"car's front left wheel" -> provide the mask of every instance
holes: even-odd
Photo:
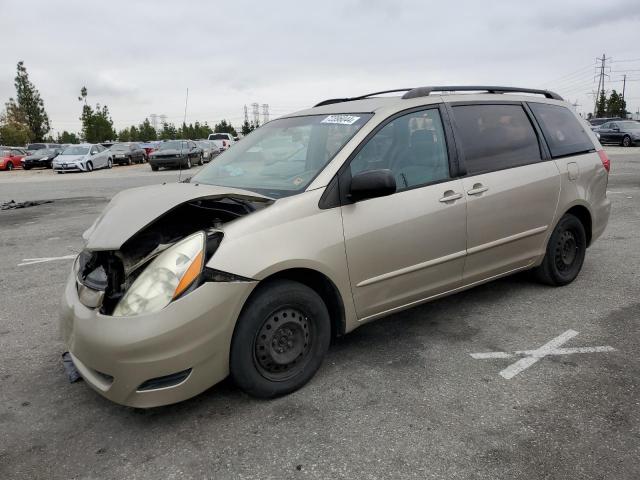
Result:
[[[626,147],[630,147],[632,143],[630,136],[626,135],[625,135],[622,142],[622,146]]]
[[[321,297],[312,289],[298,282],[287,280],[275,280],[259,286],[247,302],[238,320],[232,339],[230,358],[230,369],[232,378],[241,389],[255,397],[270,398],[293,392],[309,382],[320,366],[330,343],[331,330],[329,314]]]

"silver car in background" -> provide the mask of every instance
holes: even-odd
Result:
[[[70,171],[89,172],[95,169],[106,168],[112,168],[113,164],[112,153],[100,144],[80,144],[78,145],[71,145],[64,150],[61,154],[56,157],[52,163],[53,170],[59,173]]]
[[[199,140],[195,143],[203,149],[203,159],[205,163],[210,162],[214,158],[222,152],[218,147],[213,141],[207,140]]]

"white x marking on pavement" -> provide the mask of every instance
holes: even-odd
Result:
[[[538,348],[534,350],[528,350],[516,351],[512,353],[504,352],[492,352],[474,353],[470,354],[473,358],[479,359],[508,358],[525,355],[523,357],[500,372],[500,375],[506,379],[510,379],[539,361],[541,359],[547,356],[554,355],[563,355],[579,353],[597,353],[615,351],[613,347],[607,346],[564,348],[559,348],[565,343],[572,338],[578,335],[578,331],[568,330],[567,331]]]
[[[53,257],[29,258],[22,259],[22,263],[19,263],[18,266],[32,265],[35,264],[53,261],[75,259],[77,255],[65,255],[67,256]]]

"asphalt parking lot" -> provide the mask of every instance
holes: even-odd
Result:
[[[324,365],[307,387],[286,397],[268,401],[249,398],[227,381],[182,404],[147,410],[125,408],[106,401],[81,382],[68,383],[59,358],[64,349],[57,332],[58,303],[73,255],[82,247],[81,235],[117,191],[130,187],[178,179],[178,171],[152,173],[146,164],[84,174],[55,175],[50,171],[0,172],[0,201],[50,200],[54,202],[23,209],[0,211],[0,463],[0,479],[147,478],[375,479],[380,478],[461,479],[640,479],[640,149],[609,148],[612,167],[608,190],[614,209],[606,232],[589,250],[581,276],[571,285],[555,289],[537,284],[522,273],[371,323],[334,342]]]

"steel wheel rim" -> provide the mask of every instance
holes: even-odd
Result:
[[[315,335],[315,330],[307,315],[297,308],[289,307],[284,307],[277,310],[267,317],[263,323],[255,338],[253,352],[255,365],[260,374],[266,379],[274,381],[284,381],[293,377],[303,370],[308,360]]]
[[[560,272],[566,272],[572,268],[578,258],[578,248],[579,246],[576,237],[573,232],[569,230],[565,230],[561,235],[556,245],[555,254],[555,262],[556,266]]]

